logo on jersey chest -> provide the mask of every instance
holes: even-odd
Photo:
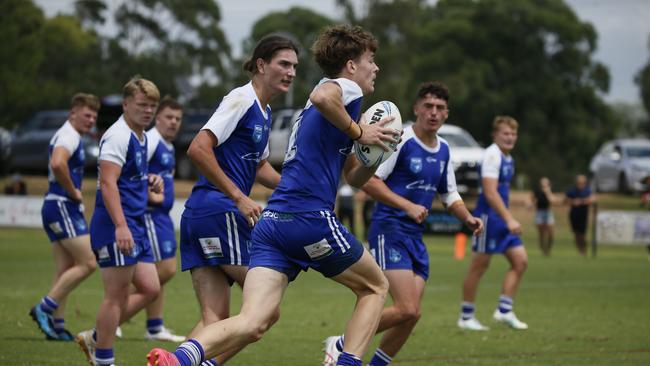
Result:
[[[423,164],[422,158],[420,157],[413,157],[410,159],[410,163],[409,167],[412,172],[417,174],[418,173],[422,170]]]
[[[502,176],[507,177],[514,175],[514,166],[510,165],[504,165],[503,167],[502,165],[501,174]]]
[[[167,166],[169,165],[173,165],[173,158],[172,154],[165,152],[166,153],[162,153],[161,160],[163,165]]]
[[[255,143],[259,143],[262,139],[263,134],[263,130],[264,130],[262,125],[255,125],[253,131],[252,138]]]
[[[440,171],[441,176],[442,174],[443,173],[446,161],[442,160],[440,162],[440,167],[439,165]]]
[[[140,168],[142,164],[142,153],[140,151],[136,151],[135,154],[135,161],[138,168]]]

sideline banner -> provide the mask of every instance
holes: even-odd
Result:
[[[0,226],[34,228],[42,228],[42,222],[41,211],[44,198],[41,196],[24,196],[0,195]],[[176,199],[170,214],[176,230],[180,229],[180,220],[184,207],[185,199]]]
[[[41,210],[43,203],[43,196],[26,196],[0,195],[0,227],[15,227],[38,228],[42,228]],[[170,215],[174,224],[175,231],[180,229],[180,221],[186,199],[182,198],[174,200],[174,204],[170,212]],[[266,202],[258,201],[254,201],[264,207],[266,206]],[[91,217],[86,214],[87,218]]]
[[[616,244],[623,245],[627,244],[638,245],[650,245],[650,212],[644,211],[598,211],[596,221],[596,239],[599,244]]]
[[[0,195],[0,226],[29,227],[42,227],[41,210],[43,203],[43,196],[22,196]]]

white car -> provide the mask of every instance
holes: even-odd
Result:
[[[272,117],[273,119],[269,136],[269,156],[267,159],[269,163],[276,167],[280,167],[283,163],[287,146],[293,125],[302,111],[302,109],[283,109],[273,112]]]
[[[595,190],[599,192],[609,192],[614,191],[630,193],[642,191],[645,187],[644,181],[646,177],[650,176],[650,139],[618,139],[607,142],[603,145],[592,159],[589,166],[589,170]]]
[[[449,124],[445,124],[438,130],[438,135],[445,139],[449,144],[451,151],[452,165],[454,169],[458,190],[461,194],[469,191],[478,189],[479,185],[479,174],[478,167],[481,163],[485,149],[481,147],[471,135],[465,130],[458,126]]]

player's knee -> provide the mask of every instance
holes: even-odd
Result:
[[[266,332],[277,319],[273,322],[271,317],[268,319],[253,321],[247,321],[246,331],[245,332],[248,343],[256,342],[260,340]]]
[[[82,265],[84,272],[85,270],[85,275],[87,276],[93,273],[97,268],[97,263],[95,259],[93,258],[85,261]]]
[[[421,312],[419,307],[414,304],[406,304],[408,305],[403,305],[399,307],[399,315],[402,322],[417,322],[421,316]]]
[[[268,322],[269,323],[268,326],[269,328],[279,320],[280,316],[280,311],[278,307],[270,316]]]
[[[383,274],[382,272],[382,276],[381,276],[379,281],[378,282],[374,287],[375,287],[374,292],[384,298],[387,296],[389,287],[389,283],[387,279]]]
[[[138,292],[139,292],[144,296],[145,296],[148,301],[152,301],[156,299],[158,296],[160,292],[160,283],[157,281],[151,281],[150,283],[144,284],[140,286],[139,285]]]
[[[528,266],[528,259],[523,259],[519,260],[513,264],[513,268],[516,272],[520,273],[524,273],[526,270]]]
[[[161,285],[163,285],[169,281],[176,273],[176,267],[170,267],[168,268],[162,268],[158,271],[159,281]]]

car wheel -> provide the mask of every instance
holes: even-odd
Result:
[[[185,156],[178,159],[176,165],[176,173],[179,179],[191,179],[195,177],[195,169],[193,164],[190,158]]]

